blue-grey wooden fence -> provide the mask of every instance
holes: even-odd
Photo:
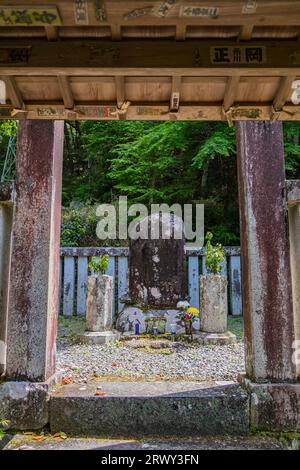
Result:
[[[104,253],[109,255],[109,262],[107,273],[113,277],[114,281],[114,301],[113,308],[116,314],[122,310],[124,301],[127,293],[128,279],[128,261],[129,249],[126,247],[91,247],[81,248],[61,248],[60,272],[59,281],[60,312],[66,317],[74,315],[85,315],[86,305],[86,291],[87,279],[89,272],[88,265],[89,259],[93,256],[97,257]],[[228,287],[229,313],[235,315],[242,315],[241,278],[240,247],[225,247],[226,258],[221,271],[228,277]],[[205,249],[200,249],[186,248],[187,261],[188,265],[188,276],[190,304],[199,308],[200,299],[199,284],[199,274],[206,274],[205,257]]]

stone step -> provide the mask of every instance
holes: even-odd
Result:
[[[239,435],[248,433],[249,421],[249,406],[247,394],[236,384],[189,382],[118,382],[110,382],[90,383],[85,386],[77,384],[64,386],[55,391],[50,398],[50,422],[51,432],[58,432],[62,431],[73,436],[131,437],[152,436],[170,436]],[[97,388],[101,388],[102,396],[95,396]]]

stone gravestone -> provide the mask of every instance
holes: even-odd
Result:
[[[181,323],[176,317],[178,313],[176,307],[178,302],[187,299],[187,278],[186,259],[184,247],[185,241],[183,234],[183,223],[181,219],[173,214],[154,214],[145,218],[138,223],[136,231],[142,234],[148,230],[149,239],[140,238],[130,241],[129,262],[129,289],[128,296],[123,312],[119,315],[117,327],[122,332],[134,333],[135,326],[138,322],[141,334],[147,330],[147,321],[149,325],[153,318],[165,319],[166,331],[170,333],[172,324],[177,324],[177,331],[181,331]],[[151,230],[159,234],[159,238],[155,239],[150,238]],[[158,226],[160,230],[157,232]]]

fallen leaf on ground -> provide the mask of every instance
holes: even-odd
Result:
[[[37,436],[33,436],[32,439],[36,441],[43,441],[47,439],[47,437],[43,435],[35,435]]]
[[[69,376],[70,377],[63,377],[61,380],[61,384],[63,385],[67,385],[73,383],[73,378]]]
[[[114,362],[112,363],[112,367],[118,367],[118,364]]]

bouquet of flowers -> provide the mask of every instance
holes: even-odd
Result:
[[[191,306],[188,302],[184,301],[182,302],[178,302],[177,307],[179,310],[177,317],[178,318],[184,323],[186,334],[190,335],[192,338],[192,325],[195,319],[199,318],[199,310],[196,308]]]

